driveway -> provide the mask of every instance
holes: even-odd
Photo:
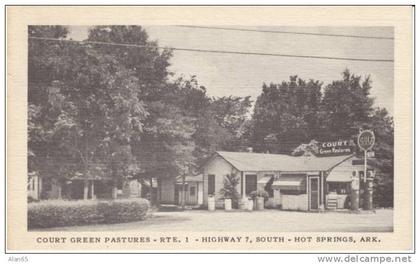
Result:
[[[145,221],[117,224],[51,228],[32,231],[70,231],[74,232],[83,231],[129,231],[138,230],[163,232],[168,231],[187,231],[191,232],[219,231],[274,232],[393,232],[393,210],[389,209],[380,209],[373,213],[363,213],[357,214],[345,212],[327,212],[323,213],[301,212],[297,212],[273,210],[255,211],[251,212],[235,211],[227,212],[220,210],[212,212],[201,210],[190,210],[182,212],[153,212]]]

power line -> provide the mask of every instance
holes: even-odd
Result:
[[[274,53],[251,52],[235,51],[218,50],[200,49],[189,48],[171,47],[165,47],[145,45],[136,44],[114,43],[109,42],[89,41],[82,41],[66,39],[61,39],[42,37],[29,37],[29,39],[43,40],[50,41],[67,42],[71,42],[85,44],[94,44],[114,46],[135,47],[139,48],[162,49],[162,50],[167,49],[178,51],[195,52],[205,53],[224,54],[248,55],[259,56],[285,57],[292,58],[318,59],[334,60],[347,61],[353,61],[376,62],[394,62],[394,59],[371,59],[357,58],[341,57],[323,56],[301,55],[297,55]]]
[[[265,30],[248,29],[234,28],[218,27],[202,26],[180,25],[175,25],[178,27],[193,28],[202,29],[223,30],[232,31],[253,32],[267,33],[280,34],[306,35],[318,36],[329,37],[342,37],[349,38],[370,39],[377,39],[390,40],[394,40],[394,37],[374,36],[351,35],[343,34],[318,33],[303,32],[287,31]]]

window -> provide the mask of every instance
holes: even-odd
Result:
[[[245,191],[246,195],[248,195],[252,192],[257,190],[257,175],[253,174],[254,175],[246,175],[245,181],[246,179],[245,186]]]
[[[195,196],[195,186],[191,186],[190,189],[190,196]]]
[[[329,193],[346,194],[350,194],[350,184],[345,182],[329,182],[328,185],[328,189]]]
[[[215,175],[208,175],[208,194],[210,195],[214,195],[215,193]]]

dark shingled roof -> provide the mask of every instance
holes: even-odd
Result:
[[[354,155],[324,157],[308,156],[299,156],[299,157],[287,155],[277,154],[254,153],[244,152],[232,152],[218,151],[217,154],[228,162],[233,166],[240,171],[278,171],[293,172],[316,171],[327,171],[344,161],[352,157]]]

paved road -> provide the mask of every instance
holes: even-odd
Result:
[[[243,212],[237,211],[227,212],[220,210],[214,212],[195,210],[180,212],[153,212],[145,221],[108,225],[84,226],[41,229],[47,231],[128,231],[138,230],[157,231],[163,232],[168,231],[246,231],[251,232],[255,231],[262,232],[370,232],[393,232],[393,210],[387,209],[382,209],[370,214],[356,214],[340,212],[315,213],[303,212],[296,212],[273,210],[269,210],[249,212]]]

